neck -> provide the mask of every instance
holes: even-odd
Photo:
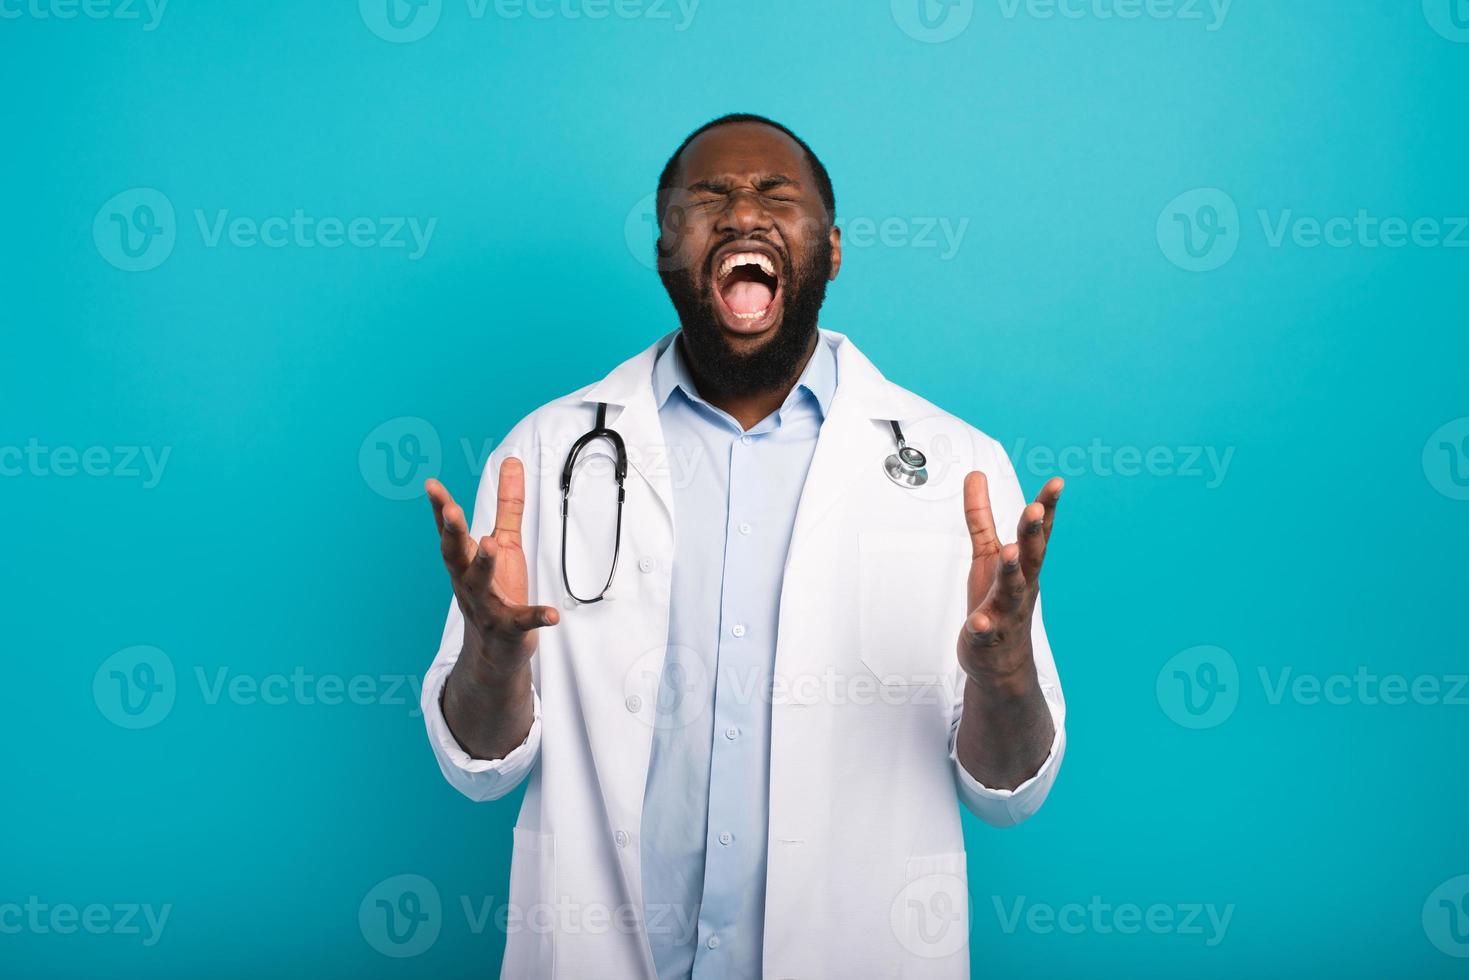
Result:
[[[680,353],[684,358],[696,387],[703,399],[736,419],[743,430],[748,430],[777,410],[784,403],[814,352],[819,341],[819,333],[813,330],[811,341],[786,380],[777,386],[752,392],[730,393],[717,390],[710,385],[680,337],[679,341]]]

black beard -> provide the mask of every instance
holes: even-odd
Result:
[[[695,366],[698,384],[709,389],[706,395],[739,397],[779,389],[794,382],[798,366],[810,350],[827,285],[832,251],[829,239],[822,238],[808,262],[792,271],[784,287],[784,313],[773,337],[750,354],[738,354],[727,345],[712,295],[696,286],[691,271],[659,268],[659,275],[679,317],[688,360]]]

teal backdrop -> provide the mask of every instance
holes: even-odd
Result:
[[[442,781],[415,702],[450,600],[420,482],[435,473],[465,499],[490,448],[532,407],[593,380],[675,324],[650,262],[649,196],[665,158],[690,128],[728,110],[772,114],[808,138],[833,174],[848,251],[822,323],[850,334],[888,375],[997,437],[1030,493],[1056,472],[1070,481],[1046,573],[1047,620],[1069,702],[1070,747],[1056,791],[1033,821],[1000,831],[966,818],[975,976],[1463,976],[1469,962],[1464,595],[1469,493],[1466,285],[1469,281],[1469,0],[900,0],[843,5],[744,0],[336,0],[331,3],[0,0],[5,235],[0,236],[0,447],[5,669],[0,689],[0,973],[7,977],[486,976],[498,970],[515,798],[476,806]]]

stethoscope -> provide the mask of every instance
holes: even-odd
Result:
[[[617,431],[605,425],[607,403],[598,403],[594,427],[576,440],[571,447],[564,463],[560,480],[561,502],[561,561],[563,581],[567,595],[577,603],[594,603],[602,600],[611,586],[619,557],[623,506],[625,499],[625,480],[628,463],[624,441]],[[614,475],[618,490],[613,559],[606,581],[595,597],[584,598],[577,595],[570,584],[566,556],[569,503],[573,470],[579,454],[590,442],[604,438],[611,442],[614,450]],[[890,424],[896,444],[896,451],[885,458],[883,465],[884,472],[896,485],[908,489],[923,487],[928,481],[925,453],[908,445],[898,422],[891,419]]]

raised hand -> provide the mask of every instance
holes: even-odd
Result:
[[[463,655],[476,655],[491,674],[510,674],[526,664],[536,649],[536,629],[557,623],[559,616],[553,607],[528,605],[528,570],[521,544],[521,526],[524,507],[524,469],[520,460],[508,457],[499,470],[495,532],[476,541],[471,537],[465,513],[439,481],[431,479],[426,483],[440,537],[440,549],[465,626]]]
[[[1021,514],[1016,542],[1002,547],[996,534],[985,475],[976,470],[967,475],[964,485],[964,511],[973,549],[967,591],[969,612],[959,635],[958,656],[965,673],[977,683],[1005,685],[1026,672],[1032,675],[1031,618],[1038,594],[1039,578],[1064,482],[1060,477],[1051,479]]]

